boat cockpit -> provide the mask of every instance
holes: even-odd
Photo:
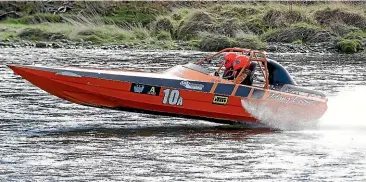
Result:
[[[310,94],[317,95],[321,97],[325,97],[325,95],[319,92],[315,92],[296,86],[295,82],[287,70],[277,62],[271,59],[267,59],[265,54],[262,52],[239,48],[227,48],[213,55],[207,57],[194,63],[190,63],[176,66],[164,71],[164,74],[168,74],[180,77],[180,78],[198,81],[212,82],[216,84],[220,83],[231,84],[268,89],[297,94],[305,92],[305,96]],[[220,60],[220,64],[218,68],[213,67],[215,71],[202,67],[202,63],[211,61],[215,57]],[[238,59],[232,59],[232,65],[228,65],[228,60],[221,59],[220,55],[225,55],[230,53],[234,53]],[[204,65],[208,67],[213,65]]]
[[[256,80],[260,81],[264,84],[263,88],[267,89],[271,86],[285,85],[286,84],[297,85],[293,79],[285,68],[277,62],[271,59],[267,59],[265,54],[263,52],[255,51],[249,49],[235,48],[227,48],[211,56],[205,58],[196,62],[197,67],[192,64],[186,65],[185,66],[190,69],[200,70],[202,68],[197,66],[223,54],[225,54],[224,58],[221,62],[218,68],[213,75],[222,79],[229,80],[235,84],[239,84],[251,86],[253,85],[253,81]],[[205,69],[204,73],[209,73]]]
[[[314,91],[299,87],[297,85],[287,70],[280,64],[276,61],[271,59],[267,59],[265,53],[248,49],[238,48],[227,48],[217,53],[197,61],[195,66],[188,65],[187,68],[193,69],[193,66],[197,70],[203,68],[197,66],[218,56],[224,54],[228,54],[235,53],[236,58],[232,59],[232,67],[228,66],[228,61],[225,57],[221,62],[219,68],[212,74],[217,77],[231,82],[231,83],[249,86],[260,87],[267,89],[276,90],[282,92],[286,92],[299,95],[310,96],[317,96],[321,98],[325,98],[324,94],[320,92]],[[226,76],[225,72],[226,72],[228,68],[235,74],[231,74],[231,76]],[[254,81],[261,82],[262,86],[255,85]],[[209,71],[204,68],[204,73],[209,73]],[[235,64],[239,65],[239,67],[235,69]],[[220,73],[223,68],[224,72],[220,74]],[[245,64],[242,64],[244,60]],[[239,59],[244,58],[245,55],[245,59]]]

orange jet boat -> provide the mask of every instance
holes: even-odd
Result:
[[[196,62],[183,65],[178,65],[159,73],[138,72],[134,71],[62,67],[26,66],[8,65],[14,72],[35,85],[53,95],[71,102],[88,106],[116,109],[126,111],[199,119],[220,123],[229,124],[258,125],[271,126],[268,122],[272,120],[285,123],[311,123],[321,117],[327,109],[327,99],[323,93],[298,87],[286,69],[277,62],[267,58],[263,52],[240,48],[227,48],[219,52]],[[210,71],[202,66],[215,59],[222,60],[216,71]],[[232,54],[231,61],[225,58]]]

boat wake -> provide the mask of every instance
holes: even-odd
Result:
[[[278,110],[278,109],[271,107],[271,104],[267,101],[263,101],[259,103],[257,102],[252,102],[249,100],[242,100],[242,105],[249,113],[260,121],[260,122],[268,127],[275,129],[284,130],[301,130],[301,129],[314,127],[315,122],[309,121],[308,117],[302,119],[297,116],[294,116],[294,111],[291,111],[290,108]]]
[[[348,88],[348,89],[340,92],[336,95],[329,98],[328,103],[328,110],[320,120],[318,124],[318,128],[325,130],[329,129],[334,130],[365,130],[366,128],[365,110],[366,106],[366,87],[362,87],[358,87]]]
[[[242,103],[243,107],[252,115],[260,120],[260,122],[272,128],[283,130],[300,130],[309,129],[332,130],[362,130],[366,129],[366,120],[364,116],[366,105],[366,87],[356,87],[351,89],[350,89],[339,92],[337,95],[329,97],[328,104],[328,109],[324,115],[319,120],[315,121],[302,121],[298,119],[295,120],[291,113],[289,115],[289,111],[283,110],[280,112],[274,112],[273,110],[266,106],[266,103],[252,103],[248,101],[243,100]]]

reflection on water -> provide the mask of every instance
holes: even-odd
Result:
[[[324,181],[366,181],[366,169],[365,121],[363,117],[365,98],[366,71],[364,65],[365,55],[274,54],[269,56],[285,65],[293,75],[297,83],[311,89],[323,91],[329,96],[329,110],[320,121],[318,128],[292,131],[274,131],[267,129],[251,129],[234,126],[220,125],[203,121],[149,115],[86,107],[61,100],[42,91],[12,73],[5,65],[10,63],[73,66],[137,69],[154,72],[163,70],[177,64],[187,63],[202,57],[204,53],[197,52],[165,51],[132,51],[37,49],[32,50],[16,49],[1,49],[0,54],[0,79],[0,175],[1,181],[90,181],[94,180],[105,181]],[[216,66],[209,64],[212,69]]]
[[[182,125],[178,125],[176,126],[168,126],[170,127],[163,126],[139,127],[117,128],[96,127],[84,128],[68,128],[64,130],[55,130],[45,131],[45,130],[34,132],[28,132],[32,135],[29,137],[56,136],[66,137],[81,136],[91,136],[99,138],[118,137],[116,138],[127,137],[152,137],[150,136],[168,137],[172,136],[177,137],[190,137],[199,136],[203,135],[207,137],[209,136],[222,139],[238,139],[238,140],[247,138],[248,135],[265,134],[265,133],[280,132],[275,130],[269,129],[260,128],[256,129],[250,128],[245,128],[238,126],[229,126],[224,125],[216,126],[210,126],[202,125],[198,126],[194,125],[190,126]]]

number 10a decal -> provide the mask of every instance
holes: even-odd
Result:
[[[164,92],[163,104],[178,105],[180,106],[183,105],[183,99],[184,98],[180,97],[180,94],[179,90],[177,90],[165,89]]]

